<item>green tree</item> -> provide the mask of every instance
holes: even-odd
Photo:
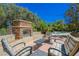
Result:
[[[3,8],[0,4],[0,25],[2,25],[5,20],[5,18],[6,16]]]
[[[52,29],[56,31],[63,31],[65,29],[64,22],[63,20],[59,20],[55,22],[52,24],[53,29],[52,27]]]
[[[79,4],[72,4],[71,3],[70,8],[71,9],[67,10],[66,15],[67,16],[70,18],[69,21],[69,29],[74,31],[78,31],[79,29]]]
[[[42,20],[39,20],[39,24],[38,22],[39,26],[39,30],[40,29],[42,33],[45,32],[49,31],[48,30],[48,27],[46,23]]]
[[[33,23],[34,23],[35,26],[33,27],[37,28],[35,29],[40,28],[39,25],[40,18],[38,16],[27,9],[24,8],[16,5],[17,4],[11,4],[13,3],[9,4],[4,3],[6,4],[0,4],[0,30],[3,26],[3,28],[7,28],[7,30],[9,26],[10,28],[12,24],[12,21],[17,19],[20,20],[20,19],[30,21]]]

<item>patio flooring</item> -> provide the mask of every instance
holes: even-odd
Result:
[[[26,37],[27,38],[19,39],[19,40],[12,40],[11,42],[9,42],[10,46],[12,46],[20,42],[23,42],[26,43],[26,46],[30,46],[34,44],[34,41],[36,41],[38,37],[38,38],[44,36],[41,33],[36,33],[35,35],[33,35],[31,37]],[[14,48],[14,52],[18,51],[20,49],[23,48],[25,46],[21,45],[21,44]],[[4,52],[1,44],[0,44],[0,56],[4,56],[6,54]],[[38,35],[37,34],[38,34]],[[1,43],[1,42],[0,43]]]
[[[31,54],[31,56],[48,56],[48,49],[52,46],[50,44],[44,43],[42,45]]]
[[[45,52],[41,50],[37,49],[35,52],[30,55],[31,56],[48,56],[48,53]]]
[[[52,46],[50,44],[44,43],[43,44],[40,48],[39,46],[39,50],[43,51],[47,53],[48,53],[48,49]]]
[[[44,42],[45,43],[41,43],[43,44],[37,48],[32,52],[34,53],[30,55],[33,56],[48,56],[48,50],[52,45],[48,43]],[[20,42],[25,42],[26,44],[26,46],[32,46],[32,47],[37,44],[33,43],[37,40],[39,39],[37,38],[44,36],[41,34],[37,34],[39,35],[33,35],[32,37],[28,38],[29,39],[24,38],[20,40],[16,40],[16,43],[15,41],[10,43],[11,45],[15,45],[13,44]],[[58,42],[62,41],[63,43],[65,40],[63,37],[62,40],[57,40]],[[22,49],[21,45],[15,48],[17,49],[14,50],[18,50],[21,46]],[[79,52],[75,55],[78,56],[79,56]],[[2,51],[1,53],[3,53]],[[48,42],[48,41],[47,40],[47,42]]]

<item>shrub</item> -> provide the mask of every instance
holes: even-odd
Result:
[[[0,35],[4,35],[8,34],[7,31],[7,29],[5,28],[1,28],[0,31]]]

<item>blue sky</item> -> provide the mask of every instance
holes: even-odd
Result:
[[[61,3],[20,3],[16,4],[16,5],[26,8],[36,14],[42,19],[46,22],[48,23],[51,22],[55,22],[57,20],[65,20],[65,18],[64,18],[66,10],[68,10],[70,6],[69,5],[71,4]]]

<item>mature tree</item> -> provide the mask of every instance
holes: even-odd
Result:
[[[0,25],[2,25],[5,20],[5,19],[6,16],[3,8],[0,3]]]
[[[28,10],[28,9],[25,9],[25,8],[16,5],[16,4],[0,4],[0,17],[1,19],[0,20],[3,20],[3,18],[5,18],[5,21],[1,22],[1,25],[3,23],[9,22],[7,23],[8,24],[8,23],[12,23],[12,21],[18,19],[19,20],[19,19],[27,20],[30,21],[34,23],[37,25],[39,20],[39,17],[31,12],[31,11]],[[7,21],[5,22],[5,21]]]
[[[40,19],[38,25],[39,23],[39,29],[40,29],[42,33],[46,33],[48,31],[48,27],[46,23],[44,23],[46,22]]]
[[[79,29],[79,4],[71,4],[71,6],[69,10],[67,10],[66,15],[67,16],[71,19],[67,20],[69,21],[69,26],[70,30],[78,31]]]
[[[17,19],[20,20],[20,19],[30,21],[33,23],[34,23],[36,29],[39,28],[39,22],[40,18],[38,16],[27,9],[16,5],[17,4],[0,4],[0,30],[3,26],[3,28],[6,27],[4,28],[9,29],[10,27],[10,30],[12,26],[10,25],[12,25],[12,21]],[[3,30],[3,29],[2,28],[2,30]]]
[[[64,25],[64,21],[63,20],[59,20],[55,22],[52,24],[52,29],[58,31],[63,31],[65,29]]]

